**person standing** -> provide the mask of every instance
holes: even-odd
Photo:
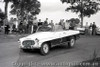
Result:
[[[89,30],[89,34],[92,35],[92,23],[90,23]]]
[[[7,23],[5,26],[5,34],[9,34],[9,29],[10,27]]]
[[[44,20],[44,25],[48,26],[48,18],[46,18],[45,22]]]
[[[86,22],[85,29],[85,35],[86,35],[90,34],[88,32],[89,29],[88,22]]]
[[[95,22],[93,22],[92,29],[92,35],[95,35],[96,33],[96,27]]]
[[[41,26],[43,22],[41,22],[41,19],[39,19],[38,26]]]
[[[65,25],[65,29],[68,30],[70,26],[70,22],[69,24],[68,20],[66,20]]]
[[[49,26],[50,24],[53,30],[54,24],[52,19],[51,22],[50,21]]]
[[[18,27],[18,30],[21,35],[23,32],[23,25],[22,21],[21,21]]]
[[[37,24],[34,24],[33,27],[33,33],[35,33],[36,32],[38,27]]]
[[[64,19],[60,19],[59,25],[61,25],[64,30],[65,28],[65,24]]]
[[[12,32],[14,32],[16,31],[16,27],[14,23],[12,26],[13,31],[12,29]]]
[[[63,18],[61,22],[63,23],[61,23],[64,30],[65,28],[65,23]]]
[[[32,23],[31,30],[31,34],[33,34],[34,29],[34,25]]]
[[[70,28],[72,30],[74,30],[75,26],[75,21],[71,21],[73,22],[70,21]]]

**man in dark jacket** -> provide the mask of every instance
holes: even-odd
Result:
[[[45,22],[44,20],[44,25],[47,26],[48,26],[48,18],[46,18]]]
[[[10,27],[7,23],[5,26],[5,34],[9,34],[9,29]]]
[[[92,35],[95,35],[96,33],[96,27],[95,22],[93,22],[92,29]]]
[[[39,19],[38,26],[40,26],[44,23],[40,21],[42,20],[41,19]]]

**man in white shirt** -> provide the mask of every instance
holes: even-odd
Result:
[[[65,29],[68,30],[70,26],[70,22],[67,21],[69,20],[66,20],[65,25]]]

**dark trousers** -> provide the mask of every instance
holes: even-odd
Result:
[[[5,30],[5,34],[9,34],[9,30]]]
[[[92,35],[96,35],[96,29],[93,29],[92,31]]]

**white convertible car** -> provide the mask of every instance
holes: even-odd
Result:
[[[42,55],[46,55],[50,52],[50,48],[58,45],[65,44],[69,46],[67,47],[73,47],[75,45],[75,41],[79,38],[79,33],[80,35],[79,31],[69,30],[63,30],[62,27],[58,26],[53,27],[49,26],[42,26],[38,28],[36,33],[30,35],[22,38],[20,38],[18,42],[20,43],[20,48],[24,51],[28,49],[40,49],[40,51]]]

